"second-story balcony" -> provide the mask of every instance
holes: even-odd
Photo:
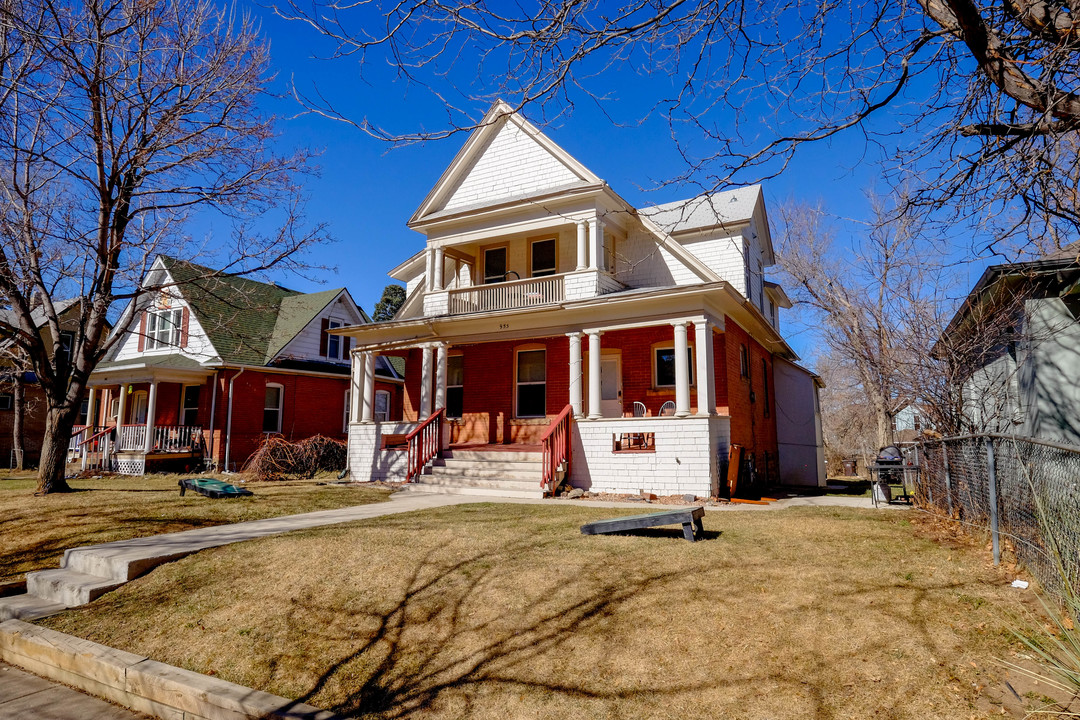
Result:
[[[456,314],[497,311],[558,303],[566,300],[565,273],[545,276],[520,279],[455,289],[447,291],[448,314]]]

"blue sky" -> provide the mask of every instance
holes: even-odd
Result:
[[[269,101],[267,107],[280,117],[281,148],[304,146],[321,151],[319,176],[306,180],[309,220],[326,222],[336,242],[313,250],[308,257],[311,263],[337,267],[336,272],[321,274],[322,285],[294,276],[278,275],[274,280],[305,292],[345,285],[363,308],[370,313],[389,279],[386,272],[422,247],[424,238],[404,225],[465,140],[465,134],[396,149],[348,124],[305,113],[292,98]],[[260,12],[272,48],[277,90],[284,93],[291,81],[307,91],[317,86],[342,112],[356,119],[369,118],[399,132],[441,127],[446,115],[428,92],[403,85],[389,67],[369,66],[362,81],[355,59],[321,60],[310,57],[328,49],[312,31]],[[579,102],[571,113],[548,125],[527,110],[526,114],[552,138],[602,178],[631,203],[640,206],[694,196],[693,188],[664,188],[652,191],[657,182],[681,172],[685,166],[670,143],[667,126],[654,120],[635,127],[617,127],[594,105]],[[858,133],[849,133],[832,142],[805,146],[781,176],[764,184],[767,201],[771,206],[790,199],[818,205],[837,217],[864,221],[871,212],[865,193],[878,184],[877,146],[867,146]],[[639,74],[623,71],[609,74],[612,102],[632,105],[659,91],[656,77],[644,82]],[[814,341],[812,329],[788,322],[786,333],[797,352],[812,363]],[[983,262],[963,269],[969,287],[983,267]],[[453,93],[454,78],[448,77],[442,92]],[[846,225],[854,233],[860,228],[857,221]],[[213,234],[226,230],[212,223]]]

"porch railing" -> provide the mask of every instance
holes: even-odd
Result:
[[[546,492],[554,491],[557,474],[561,468],[568,474],[570,470],[572,441],[571,434],[571,425],[573,417],[573,406],[568,404],[550,425],[542,437],[542,476],[541,487]]]
[[[149,449],[158,452],[187,452],[202,446],[203,432],[201,426],[167,425],[152,427],[152,442]],[[117,447],[118,451],[142,451],[146,449],[146,424],[122,426]]]
[[[502,310],[549,304],[561,302],[565,299],[564,275],[552,275],[536,278],[531,278],[476,286],[448,291],[448,313],[455,314]]]
[[[445,415],[445,408],[440,408],[406,436],[408,447],[407,482],[411,482],[413,477],[421,474],[428,462],[437,456],[442,447],[442,420]]]
[[[84,433],[79,445],[79,450],[81,458],[81,470],[94,469],[111,470],[111,452],[113,444],[114,427],[108,426],[99,428],[97,433],[89,434]]]
[[[69,442],[69,451],[74,452],[78,452],[82,444],[91,436],[99,433],[106,429],[106,426],[97,426],[75,425]]]

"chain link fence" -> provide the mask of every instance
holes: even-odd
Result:
[[[1062,599],[1065,581],[1075,590],[1080,590],[1080,448],[1028,438],[999,435],[960,436],[920,443],[917,449],[921,471],[915,490],[916,506],[988,532],[992,539],[995,563],[1000,562],[1000,550],[1004,543],[1050,594]]]

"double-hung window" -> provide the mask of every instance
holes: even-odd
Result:
[[[545,239],[532,242],[530,247],[531,255],[531,276],[537,277],[555,274],[557,270],[556,247],[556,239]]]
[[[541,349],[521,350],[517,352],[516,372],[517,408],[516,416],[521,418],[542,417],[546,415],[546,350]]]
[[[376,422],[385,422],[389,420],[390,414],[390,403],[391,397],[389,392],[385,390],[377,390],[374,395],[373,418]]]
[[[343,339],[340,335],[330,334],[327,337],[327,357],[330,359],[340,359]],[[345,324],[340,320],[328,319],[327,329],[330,330],[341,327]]]
[[[283,386],[278,384],[268,383],[265,388],[263,422],[262,432],[266,433],[281,433],[282,423]]]
[[[147,312],[145,349],[150,350],[171,346],[179,347],[181,343],[182,321],[182,308],[155,310]]]
[[[461,418],[463,414],[463,355],[451,355],[447,359],[446,416],[450,418]]]
[[[181,424],[185,426],[194,426],[198,425],[198,421],[199,399],[201,390],[201,386],[195,385],[188,385],[183,388],[181,415]]]
[[[504,245],[503,247],[489,248],[484,251],[484,276],[483,280],[485,284],[501,282],[506,281],[507,269],[507,249]]]

